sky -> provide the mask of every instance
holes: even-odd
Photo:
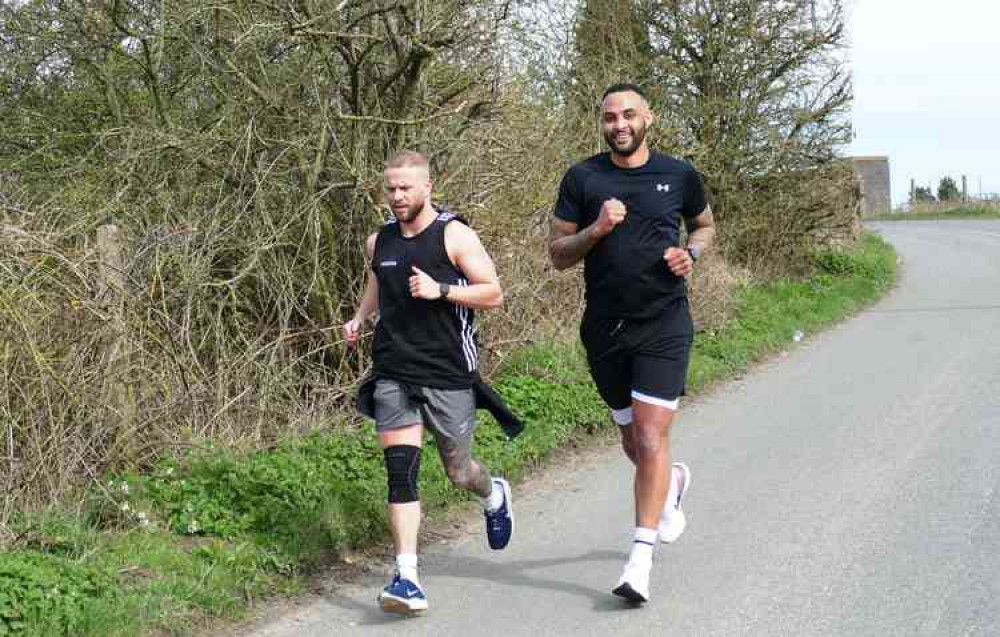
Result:
[[[853,155],[882,155],[889,156],[893,206],[907,202],[911,177],[918,186],[930,186],[935,194],[941,177],[950,175],[961,189],[961,176],[966,175],[969,194],[1000,193],[1000,58],[1000,0],[847,0],[851,45],[850,54],[854,88],[853,124],[855,137],[848,151]]]

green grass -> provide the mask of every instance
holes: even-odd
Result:
[[[1000,219],[1000,206],[992,205],[967,205],[950,208],[944,208],[937,206],[923,210],[918,210],[907,213],[896,213],[873,215],[865,220],[882,221],[900,221],[956,219]]]
[[[321,432],[285,442],[269,450],[242,454],[221,450],[202,452],[160,465],[146,475],[111,476],[83,497],[82,515],[59,511],[22,517],[14,522],[15,551],[0,554],[0,635],[55,637],[178,635],[192,634],[209,619],[238,617],[257,596],[298,593],[305,575],[341,551],[384,545],[388,542],[385,508],[386,488],[381,456],[369,427],[340,422]],[[895,282],[895,256],[889,245],[869,234],[855,247],[815,254],[816,271],[810,278],[750,285],[738,292],[736,317],[718,331],[698,334],[688,379],[691,394],[742,371],[753,361],[790,345],[796,332],[812,333],[874,301]],[[477,434],[475,454],[494,470],[516,480],[571,440],[610,426],[605,409],[590,382],[579,344],[546,343],[515,353],[494,385],[527,424],[526,432],[511,444],[487,415]],[[440,463],[427,457],[421,476],[421,496],[429,512],[447,511],[469,498],[449,485]]]
[[[895,252],[876,235],[866,234],[858,245],[846,250],[825,251],[815,255],[816,272],[807,280],[781,280],[751,285],[739,291],[734,318],[718,331],[697,334],[688,376],[689,392],[696,393],[708,384],[730,377],[744,370],[753,361],[787,347],[799,331],[804,336],[831,325],[876,300],[895,283]]]

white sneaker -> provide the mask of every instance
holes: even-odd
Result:
[[[672,478],[676,478],[679,471],[680,479],[678,486],[676,501],[666,503],[662,512],[659,527],[659,536],[661,541],[665,543],[673,543],[682,535],[686,528],[686,517],[682,509],[682,500],[691,482],[691,471],[685,463],[672,463],[671,469],[673,473]]]
[[[649,581],[652,564],[637,564],[630,561],[625,566],[617,585],[611,592],[615,595],[623,598],[634,604],[639,604],[649,601]]]

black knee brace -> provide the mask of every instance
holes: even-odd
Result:
[[[384,456],[387,472],[389,492],[387,500],[391,503],[407,503],[419,500],[418,479],[420,465],[421,451],[420,447],[409,445],[395,445],[384,448]]]

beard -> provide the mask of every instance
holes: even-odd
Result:
[[[646,125],[640,123],[630,128],[631,140],[626,146],[620,146],[616,138],[616,133],[613,131],[604,131],[604,137],[610,149],[614,154],[625,157],[630,156],[636,152],[642,144],[645,138],[646,132]]]
[[[403,209],[392,208],[392,211],[397,220],[402,223],[409,223],[418,216],[424,207],[426,199],[422,199],[407,206]]]

